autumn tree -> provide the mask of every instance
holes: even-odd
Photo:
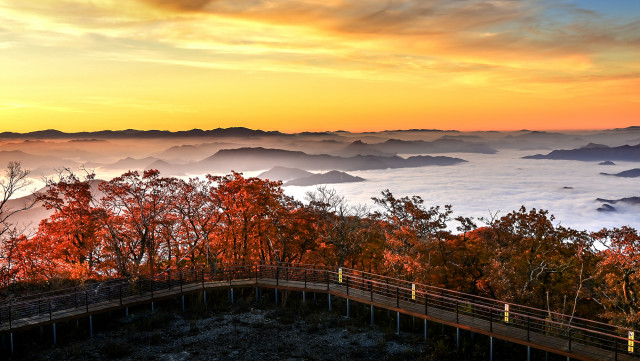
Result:
[[[188,259],[192,265],[200,262],[208,265],[220,255],[221,249],[213,253],[210,242],[214,242],[214,231],[221,219],[222,213],[216,197],[212,197],[213,188],[214,186],[212,180],[208,178],[204,179],[192,178],[187,181],[177,180],[175,184],[175,190],[169,197],[169,202],[171,206],[170,213],[174,220],[162,223],[162,227],[166,234],[164,238],[167,243],[168,251],[167,259],[170,264],[179,264],[183,259]]]
[[[9,162],[0,181],[0,284],[5,286],[14,281],[17,273],[17,258],[19,258],[19,245],[26,240],[21,229],[10,221],[10,217],[19,212],[29,209],[34,205],[35,201],[33,197],[28,198],[21,204],[16,207],[8,208],[8,202],[18,193],[26,189],[30,183],[28,177],[31,171],[23,169],[19,162]]]
[[[350,205],[344,197],[338,194],[336,190],[321,186],[313,192],[308,192],[306,196],[310,210],[312,210],[317,221],[317,232],[322,247],[327,251],[323,255],[323,263],[341,267],[349,267],[354,268],[361,264],[361,258],[370,234],[364,231],[367,226],[366,217],[369,211],[366,207],[359,205]]]
[[[102,275],[100,266],[103,257],[102,238],[103,229],[106,213],[102,208],[96,206],[97,202],[95,195],[99,181],[95,181],[95,173],[87,173],[84,178],[77,177],[71,170],[66,169],[59,172],[57,179],[47,179],[44,191],[36,195],[36,199],[47,209],[55,211],[51,216],[40,223],[37,236],[31,241],[45,243],[50,252],[41,252],[36,256],[48,258],[55,261],[59,273],[72,278],[90,278]]]
[[[602,258],[598,265],[597,277],[603,282],[599,286],[597,297],[599,301],[605,308],[604,316],[616,324],[622,325],[636,329],[640,328],[640,236],[635,228],[626,227],[616,228],[611,230],[605,229],[594,233],[594,237],[601,243],[604,249],[601,253]]]
[[[174,179],[161,177],[158,170],[145,170],[141,176],[137,171],[128,171],[121,176],[100,184],[99,188],[104,194],[100,201],[102,207],[107,211],[104,223],[106,230],[105,249],[112,265],[119,275],[126,276],[136,275],[143,271],[152,272],[157,269],[158,246],[161,242],[159,228],[159,223],[165,221],[170,207],[168,200],[173,189]]]
[[[449,281],[450,255],[451,250],[446,246],[446,242],[452,237],[447,228],[447,222],[451,220],[451,206],[447,205],[442,209],[438,206],[426,207],[422,198],[417,196],[397,198],[388,190],[384,190],[381,198],[373,198],[374,202],[383,209],[374,214],[385,230],[386,236],[385,264],[389,273],[412,280],[431,281],[428,283],[447,286]]]
[[[293,199],[285,195],[281,187],[281,181],[274,182],[257,178],[246,178],[240,173],[234,172],[225,176],[206,176],[217,185],[211,192],[212,201],[219,206],[222,214],[220,221],[220,227],[216,227],[216,237],[215,247],[224,261],[237,263],[258,262],[279,262],[283,260],[286,241],[282,236],[282,229],[287,226],[289,213],[293,207]]]
[[[593,265],[590,257],[592,244],[587,234],[554,224],[555,217],[545,210],[528,209],[521,207],[518,211],[514,211],[491,222],[483,232],[482,236],[491,257],[485,273],[486,277],[479,281],[483,291],[490,297],[517,303],[525,304],[558,312],[568,312],[574,310],[581,297],[585,293],[584,284],[592,278],[589,271]]]

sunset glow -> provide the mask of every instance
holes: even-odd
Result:
[[[472,130],[485,129],[574,129],[623,127],[638,124],[640,113],[640,2],[633,0],[602,1],[584,0],[493,1],[397,0],[303,0],[299,1],[201,0],[36,0],[24,1],[0,0],[0,130],[22,132],[53,128],[65,131],[138,128],[174,130],[238,126],[286,132],[341,129],[355,131],[416,128]]]

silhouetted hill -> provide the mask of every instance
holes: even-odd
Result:
[[[101,165],[102,168],[107,169],[137,170],[146,168],[150,165],[159,160],[158,158],[153,157],[149,157],[138,159],[128,157],[111,164],[107,164]]]
[[[543,159],[566,160],[593,161],[615,160],[622,161],[640,161],[640,144],[633,146],[627,145],[616,147],[599,147],[584,147],[576,149],[566,150],[555,150],[546,155],[540,154],[522,157],[525,159]]]
[[[390,153],[417,154],[424,153],[450,153],[457,152],[472,153],[495,154],[497,150],[485,144],[468,142],[458,139],[451,139],[442,138],[432,141],[424,141],[422,140],[408,141],[396,139],[390,139],[380,144],[376,144],[375,148],[382,151]]]
[[[277,166],[269,170],[261,173],[257,177],[262,179],[275,180],[280,180],[284,181],[311,176],[313,173],[297,168],[292,168]]]
[[[397,156],[390,157],[369,155],[365,156],[341,157],[324,154],[316,155],[307,154],[300,151],[291,151],[279,149],[269,149],[258,147],[256,148],[245,148],[222,150],[212,156],[194,164],[193,167],[200,170],[214,170],[218,171],[239,170],[246,171],[268,169],[278,166],[311,170],[333,169],[338,170],[359,170],[414,167],[436,165],[453,165],[466,161],[458,158],[446,157],[416,156],[405,159]]]
[[[611,161],[604,161],[598,164],[601,165],[607,165],[607,166],[611,165],[615,165],[615,163]]]
[[[186,144],[173,146],[155,155],[163,159],[180,159],[185,160],[198,161],[222,149],[228,149],[238,147],[238,145],[230,142],[214,142],[210,143],[205,143],[192,145]]]
[[[315,174],[308,176],[291,180],[285,183],[284,186],[309,186],[321,184],[335,184],[340,183],[361,182],[365,180],[365,179],[356,176],[352,176],[346,173],[334,170],[326,173],[320,174]]]
[[[389,156],[394,156],[396,153],[387,153],[379,150],[377,144],[371,144],[365,143],[360,140],[356,140],[337,152],[336,153],[341,156],[347,156],[366,155]]]
[[[137,130],[131,129],[114,131],[110,130],[91,132],[81,132],[67,133],[56,130],[47,130],[24,133],[6,132],[0,133],[0,139],[55,139],[78,138],[94,138],[98,139],[119,138],[168,138],[173,137],[177,138],[190,137],[254,137],[271,136],[275,135],[280,136],[287,136],[287,134],[276,131],[270,131],[254,130],[242,127],[232,127],[228,128],[220,128],[209,130],[194,129],[186,131],[180,131],[174,132],[162,130]]]
[[[608,204],[602,204],[601,206],[596,209],[599,212],[615,212],[617,211],[616,208]]]
[[[33,175],[49,174],[56,169],[60,169],[66,167],[71,167],[75,166],[75,162],[50,155],[46,156],[42,155],[36,155],[17,150],[2,150],[0,153],[0,167],[4,168],[10,161],[19,161],[24,169],[30,169]]]
[[[612,204],[623,203],[635,205],[640,205],[640,197],[625,197],[627,198],[623,198],[615,200],[610,200],[601,198],[597,198],[596,201],[604,203]]]
[[[599,149],[610,148],[609,146],[602,144],[594,143],[590,143],[580,148],[581,149]]]
[[[600,174],[605,175],[612,176],[629,178],[633,178],[640,177],[640,168],[636,168],[628,170],[613,174],[601,172]]]

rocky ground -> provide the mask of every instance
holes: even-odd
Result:
[[[364,305],[358,305],[359,314],[346,319],[334,305],[334,312],[329,314],[325,305],[301,305],[275,306],[271,303],[254,304],[248,299],[239,301],[232,307],[202,307],[184,312],[174,303],[157,305],[155,311],[151,312],[148,306],[131,311],[129,317],[122,315],[109,320],[109,326],[97,331],[92,339],[86,335],[61,342],[55,347],[49,346],[39,347],[43,342],[35,342],[13,358],[34,361],[43,360],[156,360],[171,361],[194,360],[410,360],[450,359],[435,356],[438,352],[443,355],[449,353],[443,343],[425,345],[417,325],[415,333],[407,332],[396,337],[393,316],[386,319],[384,311],[379,311],[380,324],[373,327],[368,325],[368,315]],[[47,340],[46,334],[42,339]]]

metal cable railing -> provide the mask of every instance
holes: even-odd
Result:
[[[135,279],[118,279],[15,299],[9,302],[0,303],[0,330],[11,330],[71,317],[78,317],[87,313],[127,305],[134,301],[152,300],[158,297],[193,291],[200,288],[220,286],[232,286],[244,282],[277,286],[281,284],[296,289],[307,289],[315,291],[330,291],[363,301],[461,325],[465,324],[498,335],[508,333],[509,338],[531,343],[542,342],[547,346],[558,350],[591,354],[596,358],[603,351],[612,353],[617,360],[618,354],[640,359],[640,349],[639,332],[621,327],[464,293],[346,268],[335,269],[324,266],[293,264],[220,264],[213,268],[169,269],[159,274]]]

